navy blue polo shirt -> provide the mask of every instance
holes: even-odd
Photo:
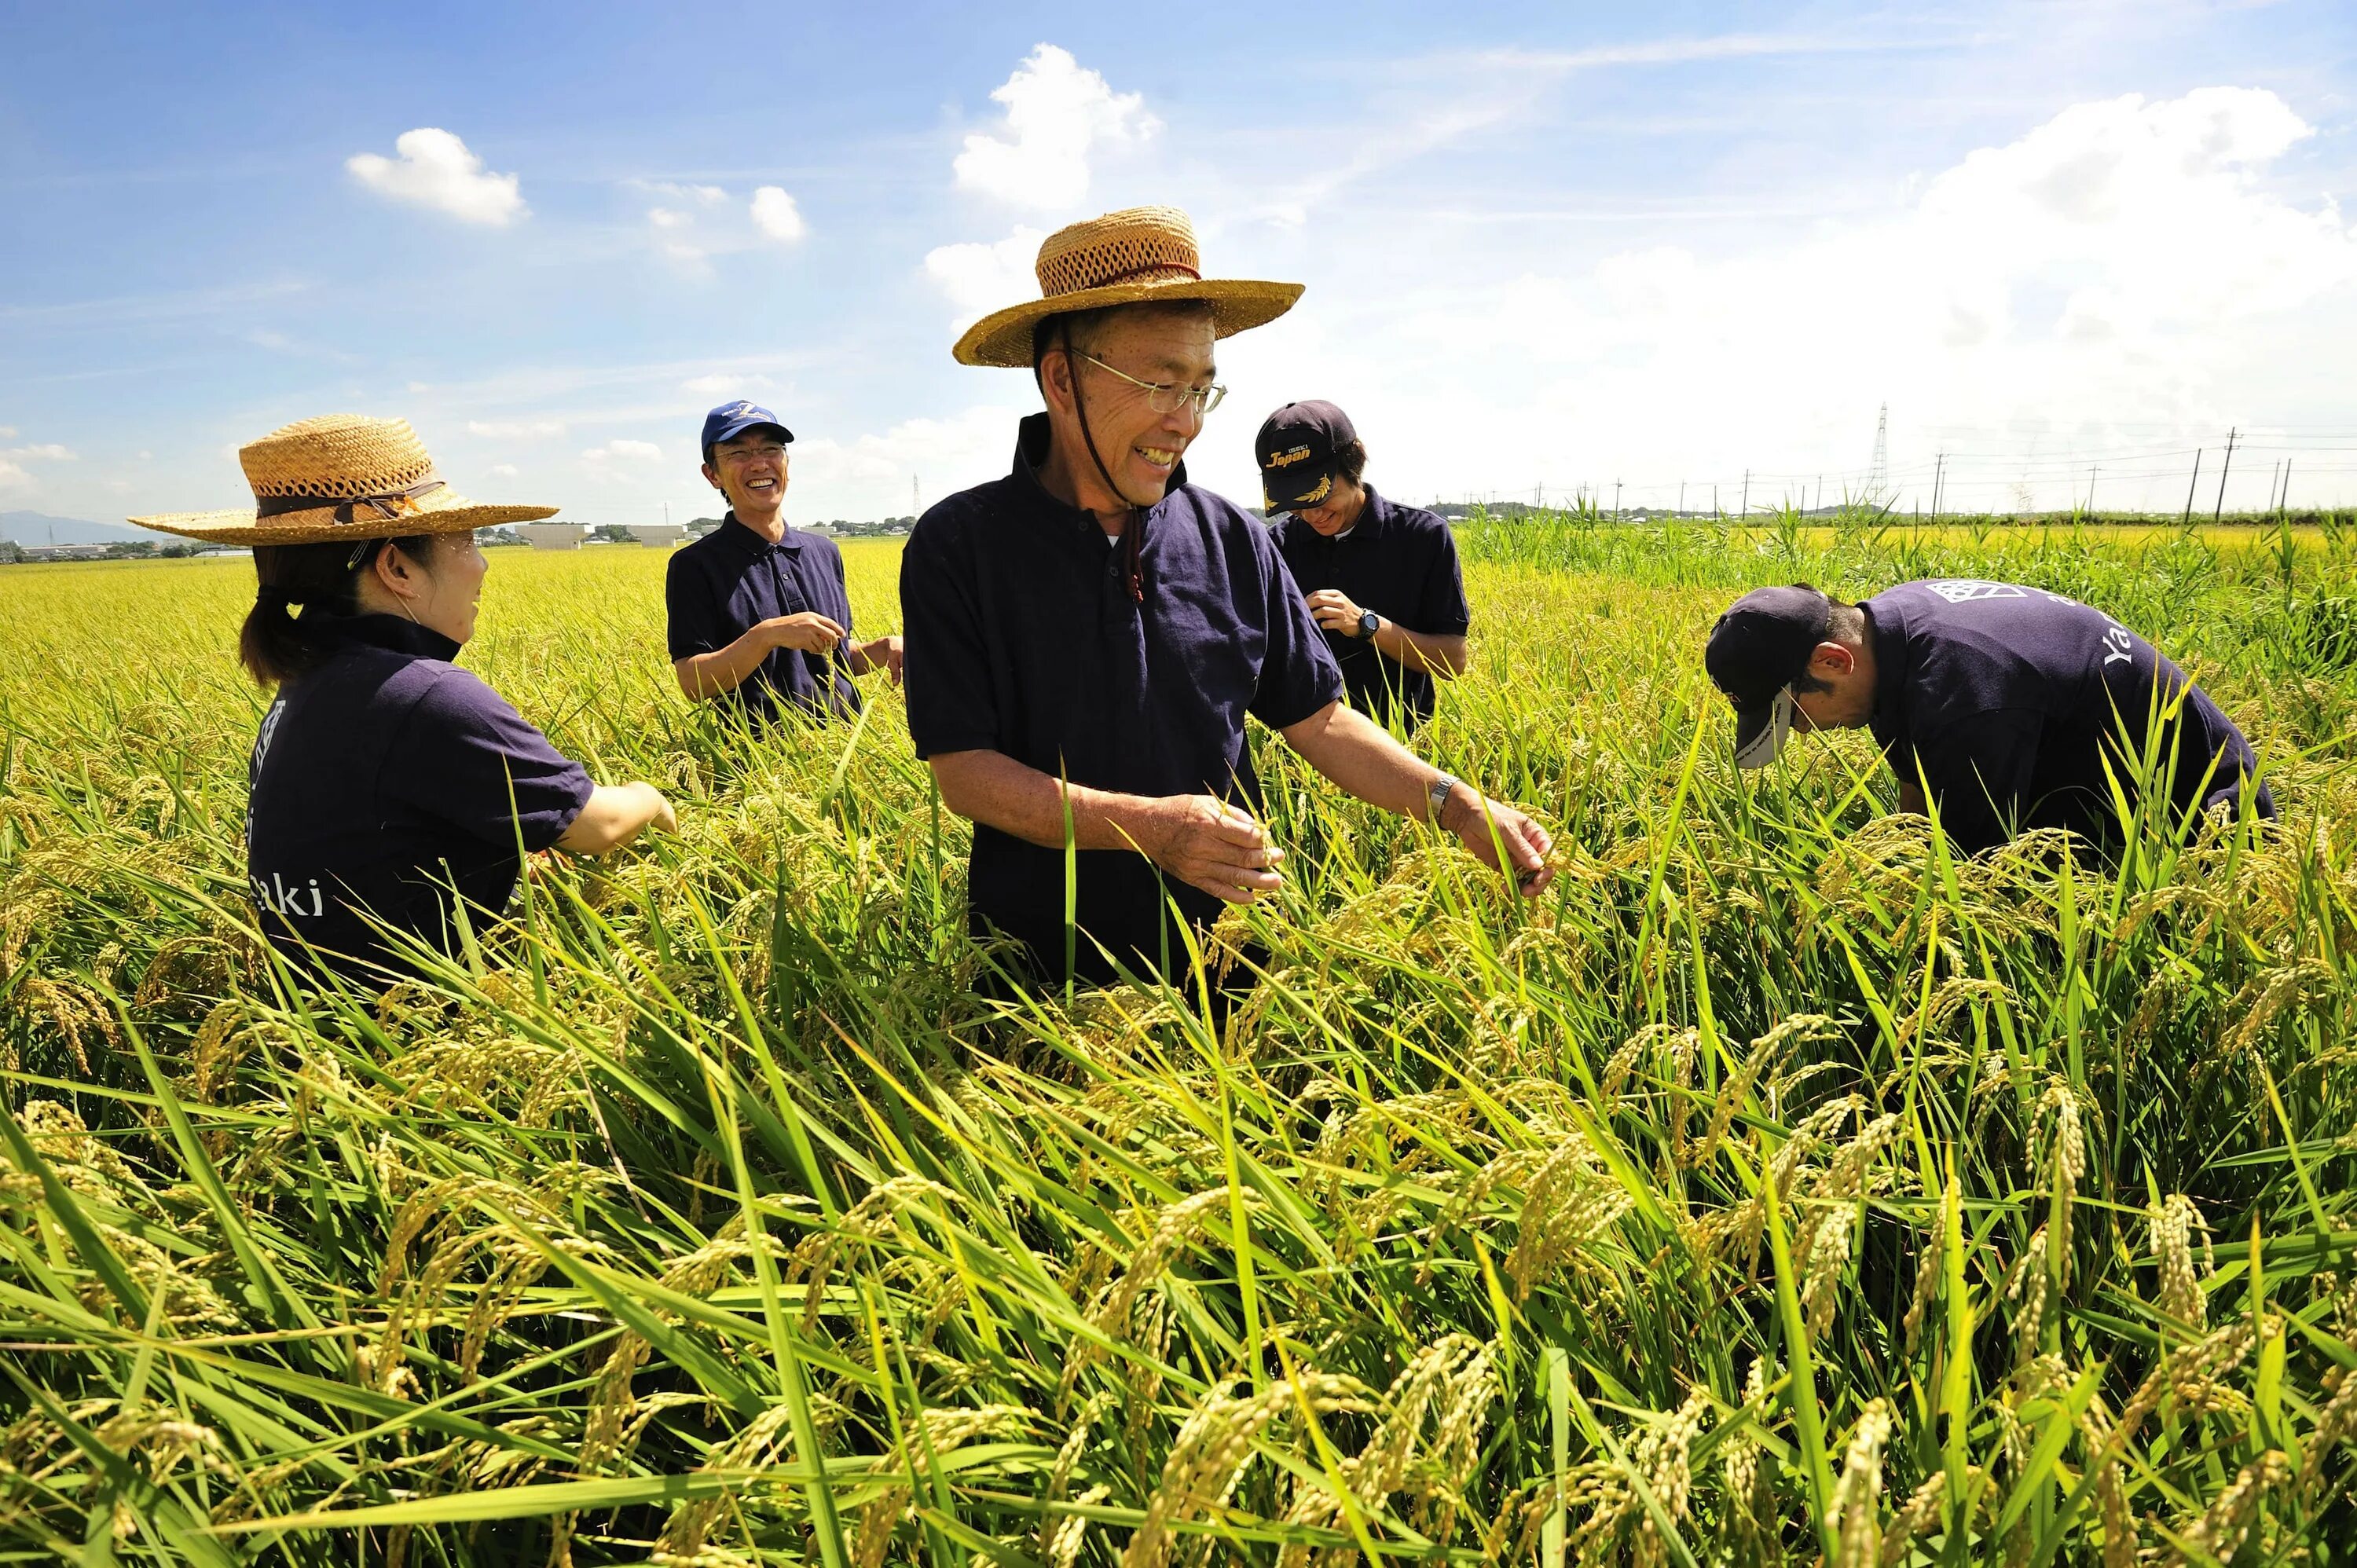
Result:
[[[823,614],[851,633],[853,622],[841,554],[834,541],[789,527],[776,544],[737,521],[732,509],[720,527],[672,553],[665,575],[669,655],[673,661],[725,649],[761,620],[806,612]],[[775,717],[782,702],[821,719],[856,712],[860,702],[846,662],[847,648],[840,644],[831,656],[788,649],[772,650],[759,667],[738,686],[718,697],[758,721]]]
[[[2169,793],[2179,811],[2233,805],[2250,788],[2260,815],[2274,816],[2272,795],[2256,779],[2256,757],[2237,726],[2163,654],[2099,610],[2042,589],[1984,581],[1925,581],[1900,585],[1865,601],[1878,672],[1871,728],[1902,782],[1923,781],[1949,835],[1968,851],[1994,846],[2018,828],[2056,826],[2112,844],[2120,838],[2104,759],[2126,786],[2133,778],[2123,746],[2144,750],[2149,717],[2182,693],[2182,706],[2159,744],[2178,748]]]
[[[403,971],[362,911],[446,952],[457,950],[450,897],[463,897],[476,929],[506,908],[521,867],[521,853],[552,847],[590,800],[591,779],[477,676],[454,665],[457,643],[403,618],[377,614],[328,620],[307,611],[305,624],[325,624],[335,644],[321,665],[285,682],[264,717],[251,756],[247,843],[250,880],[264,933],[289,960],[308,967],[307,943],[334,972],[380,984]]]
[[[1456,542],[1446,521],[1435,512],[1387,501],[1367,486],[1365,505],[1355,525],[1344,536],[1326,538],[1289,513],[1272,525],[1281,553],[1303,594],[1337,588],[1357,604],[1414,632],[1461,636],[1470,628]],[[1435,681],[1428,671],[1411,669],[1384,656],[1364,639],[1323,629],[1328,646],[1339,663],[1351,704],[1381,724],[1391,724],[1395,707],[1405,710],[1402,725],[1410,730],[1429,717],[1435,703]]]
[[[914,527],[900,567],[908,724],[919,757],[986,749],[1082,786],[1151,797],[1207,793],[1255,809],[1261,797],[1245,743],[1245,714],[1278,729],[1312,716],[1341,696],[1341,679],[1265,525],[1226,499],[1188,483],[1182,465],[1165,497],[1138,521],[1142,601],[1131,593],[1122,545],[1110,542],[1092,515],[1053,498],[1037,478],[1049,452],[1046,415],[1024,419],[1010,475],[938,502]],[[1175,973],[1186,961],[1177,929],[1167,922],[1166,888],[1184,919],[1205,926],[1222,907],[1214,897],[1162,876],[1141,854],[1083,850],[1075,854],[1078,977],[1098,983],[1113,975],[1097,942],[1128,966]],[[977,934],[992,927],[1025,943],[1040,975],[1060,980],[1065,973],[1066,855],[976,822],[969,874],[970,919]]]

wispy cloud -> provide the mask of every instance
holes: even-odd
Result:
[[[361,183],[395,200],[429,208],[467,222],[502,227],[528,214],[516,174],[492,174],[457,135],[436,127],[409,130],[396,139],[394,159],[368,152],[348,158],[346,167]]]

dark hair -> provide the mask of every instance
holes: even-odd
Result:
[[[1367,452],[1362,441],[1354,439],[1336,449],[1334,456],[1336,470],[1341,478],[1353,485],[1358,484],[1363,474],[1367,459]]]
[[[1844,604],[1828,596],[1829,613],[1825,636],[1827,639],[1849,645],[1862,645],[1865,638],[1866,618],[1858,606]],[[1810,675],[1805,664],[1802,671],[1791,683],[1792,692],[1802,694],[1814,694],[1833,691],[1832,683],[1820,681]]]
[[[1207,301],[1189,299],[1167,301],[1147,300],[1078,311],[1056,313],[1040,318],[1033,328],[1032,355],[1035,381],[1044,389],[1043,363],[1049,349],[1064,346],[1067,341],[1075,352],[1091,352],[1108,322],[1123,312],[1167,312],[1192,317],[1211,317],[1214,307]]]
[[[382,546],[395,549],[422,566],[426,565],[437,535],[420,535],[349,543],[339,542],[253,546],[258,583],[255,602],[240,628],[239,660],[260,685],[278,684],[316,666],[325,656],[327,645],[319,631],[325,619],[359,613],[359,585]],[[290,612],[296,604],[305,607],[300,618]]]

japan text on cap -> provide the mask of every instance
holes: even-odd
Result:
[[[1718,618],[1707,642],[1705,662],[1711,680],[1729,699],[1736,711],[1735,760],[1741,768],[1763,767],[1780,753],[1790,732],[1792,703],[1791,686],[1806,671],[1815,647],[1828,637],[1833,602],[1822,592],[1805,584],[1786,587],[1763,587],[1745,594]]]
[[[1335,403],[1312,400],[1289,403],[1273,413],[1264,424],[1255,440],[1255,457],[1262,474],[1265,510],[1271,513],[1292,511],[1319,505],[1330,495],[1337,470],[1336,454],[1359,439],[1348,416]]]
[[[713,451],[720,443],[733,439],[749,430],[763,427],[775,428],[783,443],[791,443],[794,437],[771,411],[748,401],[738,400],[717,406],[708,413],[704,422],[700,446],[706,460],[710,460]]]

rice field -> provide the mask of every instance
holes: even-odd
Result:
[[[680,835],[540,875],[474,961],[372,1004],[285,989],[242,902],[243,760],[263,703],[229,656],[253,578],[243,561],[10,568],[0,591],[0,1552],[78,1563],[1071,1564],[2348,1563],[2357,1356],[2357,542],[2337,527],[2256,534],[1611,524],[1572,514],[1465,530],[1477,666],[1444,693],[1426,754],[1539,816],[1558,843],[1555,888],[1522,906],[1455,848],[1341,797],[1258,736],[1290,886],[1216,933],[1213,965],[1256,940],[1269,967],[1218,1036],[1188,988],[982,1002],[963,915],[963,826],[939,808],[881,678],[860,725],[746,740],[688,710],[662,662],[659,552],[497,553],[469,663],[603,779],[650,778],[680,801]],[[2118,866],[2085,865],[2052,841],[1958,860],[1927,821],[1900,816],[1863,736],[1808,746],[1772,777],[1738,778],[1700,638],[1738,588],[1802,577],[1853,595],[1922,575],[2014,577],[2094,601],[2185,663],[2242,723],[2271,768],[2285,821],[2267,841],[2177,840],[2147,822]],[[861,629],[896,625],[894,545],[846,546]]]

